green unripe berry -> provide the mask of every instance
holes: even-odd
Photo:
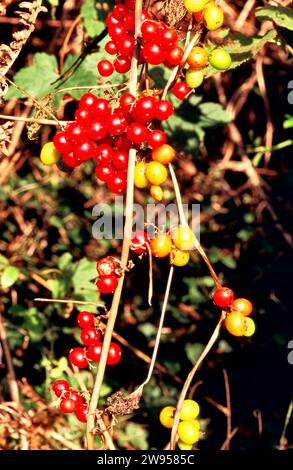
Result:
[[[187,70],[185,78],[186,84],[191,88],[195,88],[199,87],[202,83],[204,78],[204,75],[202,71],[201,70],[193,69],[192,70],[191,68]]]
[[[222,48],[215,48],[211,53],[209,57],[209,61],[211,65],[215,68],[219,70],[228,70],[232,62],[230,54],[224,49]]]

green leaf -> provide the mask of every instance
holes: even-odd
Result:
[[[246,36],[239,32],[225,35],[225,40],[227,43],[223,46],[226,51],[230,53],[232,61],[231,65],[229,69],[233,69],[239,66],[243,63],[251,59],[264,47],[267,42],[273,42],[277,35],[277,32],[274,28],[262,36]],[[219,72],[220,71],[215,69],[209,65],[205,70],[206,76],[209,77]]]
[[[74,272],[72,277],[72,281],[74,285],[78,287],[85,286],[89,281],[94,279],[97,275],[96,268],[96,263],[93,261],[88,260],[87,258],[83,258],[82,260],[75,264],[74,268]]]
[[[221,258],[222,265],[223,264],[229,268],[232,269],[236,269],[237,265],[236,261],[235,260],[232,256],[228,255]]]
[[[288,129],[293,127],[293,116],[286,114],[285,117],[285,119],[283,123],[283,127],[284,129]]]
[[[98,12],[96,8],[96,0],[85,0],[83,4],[80,9],[80,13],[83,23],[85,30],[90,38],[93,38],[99,34],[104,26],[104,23],[98,21]]]
[[[201,114],[199,121],[199,126],[206,128],[211,127],[215,127],[219,125],[224,125],[231,122],[231,117],[227,111],[218,103],[209,102],[205,102],[198,105],[198,109],[200,110]]]
[[[56,6],[56,8],[59,4],[59,0],[48,0],[48,1],[52,6]]]
[[[73,258],[73,256],[68,252],[67,252],[63,254],[62,255],[59,259],[58,264],[58,268],[63,271],[66,269],[71,262]]]
[[[1,277],[1,284],[2,288],[6,288],[10,287],[17,281],[19,274],[19,269],[15,267],[11,266],[7,266],[4,270]]]
[[[65,85],[62,85],[62,89],[64,87],[68,88],[84,86],[88,87],[97,85],[97,72],[96,65],[101,59],[105,57],[103,52],[98,52],[87,55],[87,56],[80,66],[71,77],[67,80]],[[116,72],[111,75],[111,83],[123,83],[127,80],[125,75],[117,74]],[[68,90],[66,93],[71,95],[74,98],[78,100],[84,94],[86,90],[82,89],[83,90]],[[78,56],[76,55],[70,55],[66,58],[64,66],[64,70],[67,70],[71,66]],[[100,44],[102,48],[102,43],[100,43]]]
[[[138,327],[138,330],[145,336],[148,341],[149,341],[155,337],[156,336],[157,328],[151,323],[147,322],[142,324],[141,323]]]
[[[195,363],[204,349],[204,344],[200,343],[186,343],[185,347],[185,351],[188,358],[192,364],[196,364]]]
[[[125,430],[120,432],[118,438],[118,442],[121,447],[129,443],[131,443],[136,449],[141,450],[148,450],[148,444],[147,440],[148,432],[143,428],[139,425],[134,423],[126,424]]]
[[[293,31],[293,12],[291,8],[284,7],[280,6],[268,6],[266,7],[262,7],[256,8],[255,12],[255,16],[261,21],[270,20],[277,24],[277,25],[290,30]]]
[[[33,57],[33,66],[25,67],[18,71],[14,76],[14,83],[23,89],[29,94],[37,98],[40,98],[52,92],[52,82],[58,78],[58,73],[57,58],[53,55],[49,55],[45,53],[36,53]],[[6,100],[13,98],[22,98],[27,97],[22,92],[13,86],[10,86],[8,91],[5,96]]]
[[[1,255],[0,256],[0,269],[1,269],[8,264],[9,264],[9,263],[8,259],[5,256]]]

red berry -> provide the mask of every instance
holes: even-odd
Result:
[[[224,308],[229,307],[232,303],[234,299],[234,293],[231,289],[227,288],[219,288],[214,292],[213,296],[213,300],[215,304],[219,307]]]
[[[78,407],[75,411],[75,414],[77,418],[80,422],[86,423],[87,422],[88,408],[88,404],[82,404],[82,405]]]
[[[150,242],[150,240],[147,233],[143,231],[137,230],[136,233],[135,231],[131,240],[131,250],[140,255],[141,254],[146,252],[147,250],[147,246]]]
[[[114,64],[115,71],[118,73],[125,73],[129,71],[131,66],[130,58],[122,56],[118,56],[114,61],[113,66]]]
[[[94,154],[94,159],[100,164],[107,164],[111,162],[113,154],[113,150],[111,146],[105,143],[102,143],[96,147]]]
[[[93,324],[94,326],[94,316],[92,313],[85,311],[81,311],[83,312],[79,312],[77,316],[77,323],[80,328],[87,328],[92,326]]]
[[[79,392],[75,390],[72,390],[68,392],[67,391],[64,397],[64,399],[69,399],[73,400],[75,404],[75,408],[77,408],[82,405],[83,401],[83,400]]]
[[[91,120],[92,114],[91,110],[88,108],[81,108],[77,109],[75,113],[75,120],[83,125],[87,125],[90,120]]]
[[[146,20],[148,21],[144,21],[141,25],[141,32],[142,38],[144,42],[157,40],[160,33],[160,29],[157,22],[150,20]]]
[[[99,331],[95,328],[94,327],[90,327],[82,330],[80,334],[81,341],[82,341],[84,345],[89,346],[93,344],[96,344],[100,339],[100,335]]]
[[[120,54],[124,56],[128,56],[132,55],[134,48],[135,42],[133,37],[131,36],[124,36],[118,44],[118,49]]]
[[[79,368],[85,368],[88,364],[88,362],[85,356],[85,352],[83,348],[79,347],[78,347],[70,350],[69,355],[69,360],[71,363]]]
[[[90,93],[86,93],[80,98],[79,103],[79,109],[87,109],[88,111],[92,111],[98,99],[94,94]]]
[[[128,9],[133,10],[135,9],[135,0],[125,0],[125,5],[126,5]]]
[[[173,113],[174,112],[174,108],[172,104],[169,101],[165,100],[161,100],[157,103],[156,112],[156,118],[161,121],[168,119]]]
[[[180,64],[184,54],[183,49],[178,46],[173,46],[167,50],[166,56],[166,60],[168,64],[175,66]]]
[[[111,258],[109,257],[105,257],[107,258],[103,258],[97,262],[96,267],[99,276],[103,276],[110,275],[115,273],[116,267],[115,261]]]
[[[122,135],[115,138],[114,143],[115,148],[116,148],[119,150],[129,151],[129,150],[131,146],[130,142],[126,136]]]
[[[108,182],[111,178],[113,178],[115,174],[115,170],[113,166],[110,164],[101,164],[95,168],[95,174],[98,179],[104,182]]]
[[[167,142],[167,138],[165,133],[163,131],[159,130],[152,130],[148,135],[147,140],[148,144],[151,149],[154,149],[163,145]]]
[[[165,61],[166,52],[161,45],[157,43],[149,42],[144,45],[142,52],[145,59],[149,64],[154,65],[158,65]]]
[[[127,126],[127,121],[125,115],[120,111],[115,111],[109,118],[107,124],[108,132],[112,135],[114,136],[123,134],[126,130]]]
[[[113,55],[117,54],[118,52],[118,48],[116,44],[112,41],[108,41],[105,45],[105,50],[108,54]]]
[[[54,392],[57,396],[58,397],[60,397],[64,392],[69,391],[69,383],[65,380],[58,380],[54,382],[51,387]]]
[[[94,116],[96,116],[100,119],[98,120],[106,120],[110,116],[111,112],[110,104],[109,104],[108,100],[102,98],[98,98],[94,107]]]
[[[67,154],[71,152],[72,151],[72,147],[69,137],[68,139],[68,134],[65,132],[61,132],[59,133],[58,133],[54,136],[53,141],[55,147],[59,152],[63,154]]]
[[[122,171],[120,171],[115,174],[113,178],[112,178],[107,181],[108,187],[109,190],[115,194],[121,194],[125,192],[126,191],[127,183],[127,179],[125,173]]]
[[[102,342],[97,343],[97,344],[89,346],[86,353],[87,358],[95,362],[99,362],[100,360],[103,344]]]
[[[86,130],[84,126],[79,123],[75,122],[68,125],[65,132],[68,137],[68,139],[72,141],[74,143],[80,142],[82,140],[86,139]]]
[[[116,289],[118,284],[118,280],[117,276],[112,274],[112,275],[107,276],[103,276],[98,279],[96,283],[98,288],[102,294],[108,294],[113,293]]]
[[[183,100],[187,99],[191,91],[190,87],[184,82],[177,82],[173,87],[171,91],[178,99]]]
[[[120,107],[123,113],[129,113],[130,110],[132,106],[135,101],[135,97],[131,94],[130,93],[126,93],[121,96],[119,101],[120,103]]]
[[[81,161],[77,160],[77,159],[72,151],[70,153],[62,155],[62,159],[65,164],[69,167],[72,168],[76,167],[80,165]]]
[[[140,122],[146,123],[146,122],[150,121],[155,117],[157,104],[157,100],[154,98],[150,96],[144,96],[137,100],[135,104],[134,109],[133,107],[134,116],[138,118]]]
[[[98,120],[93,120],[88,123],[87,128],[87,134],[90,139],[95,140],[101,140],[106,136],[107,132],[106,127],[104,123]]]
[[[120,20],[124,18],[128,11],[128,10],[127,6],[121,3],[117,5],[116,4],[112,12],[113,17],[118,20]]]
[[[97,66],[99,74],[104,77],[106,77],[110,76],[114,72],[114,68],[112,63],[109,61],[105,59],[98,62]]]
[[[75,410],[75,404],[74,400],[73,400],[69,398],[62,398],[60,404],[60,410],[64,413],[73,413]]]
[[[78,160],[85,161],[90,159],[94,157],[95,151],[95,147],[92,141],[90,140],[84,140],[79,142],[74,145],[73,150],[74,155]]]
[[[135,27],[135,17],[134,13],[129,13],[124,17],[123,22],[123,24],[126,30],[130,32],[134,31]]]
[[[107,17],[105,21],[105,23],[108,29],[113,26],[117,26],[115,25],[120,24],[120,21],[114,17],[112,13],[110,13]]]
[[[129,125],[126,132],[127,138],[132,142],[136,144],[140,144],[145,141],[148,135],[148,129],[142,124],[135,122]]]
[[[165,29],[160,30],[160,39],[161,43],[164,48],[167,48],[171,46],[175,46],[177,42],[178,38],[176,31],[168,28],[163,28]]]
[[[126,36],[126,30],[124,26],[123,26],[121,22],[119,22],[119,23],[115,25],[111,25],[108,29],[108,31],[109,35],[114,42],[118,44],[121,40],[122,38]]]
[[[110,346],[108,355],[107,360],[107,364],[110,365],[115,365],[119,363],[121,359],[122,355],[122,351],[119,345],[115,343],[111,343]]]
[[[113,153],[112,163],[114,167],[118,170],[126,170],[128,166],[128,152],[121,150],[115,150]]]

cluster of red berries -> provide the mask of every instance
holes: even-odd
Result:
[[[217,288],[213,295],[213,300],[215,305],[227,311],[227,315],[225,319],[225,327],[232,335],[237,336],[244,336],[248,337],[253,335],[255,331],[255,324],[253,320],[247,317],[253,312],[253,305],[248,299],[242,298],[235,298],[235,294],[231,289],[227,288]]]
[[[74,413],[79,421],[84,423],[87,421],[88,407],[88,403],[85,402],[81,393],[77,390],[70,388],[69,383],[65,380],[60,379],[54,382],[51,387],[53,391],[59,399],[59,404],[60,410],[64,413]]]
[[[86,347],[78,347],[71,349],[68,356],[70,363],[79,368],[84,368],[89,365],[89,361],[98,362],[100,361],[102,351],[103,343],[101,340],[101,333],[99,329],[95,327],[95,319],[93,314],[86,311],[81,311],[77,317],[77,324],[82,330],[80,336],[81,340]],[[119,363],[122,356],[122,352],[120,346],[115,343],[111,343],[107,359],[107,365],[115,365]]]
[[[108,60],[101,60],[97,65],[100,75],[104,77],[109,77],[115,71],[119,73],[125,73],[129,71],[135,43],[134,35],[135,31],[135,16],[134,14],[135,2],[126,0],[125,3],[117,2],[112,12],[107,16],[106,23],[111,40],[106,43],[105,50],[108,54],[116,57],[113,63]],[[143,9],[141,19],[141,27],[138,35],[141,39],[142,50],[139,60],[140,64],[145,62],[152,65],[156,65],[163,64],[168,67],[173,67],[179,64],[183,57],[183,49],[177,45],[178,37],[176,31],[168,27],[164,22],[153,20],[148,12]]]
[[[172,104],[166,100],[159,100],[152,96],[144,95],[137,99],[128,92],[121,96],[117,107],[112,109],[110,100],[99,98],[91,93],[86,93],[81,97],[75,116],[75,121],[70,123],[63,132],[57,133],[53,140],[54,147],[62,156],[63,162],[68,166],[73,168],[92,158],[98,163],[94,173],[100,181],[106,182],[110,191],[116,194],[120,194],[125,192],[127,184],[128,153],[130,146],[146,144],[155,154],[153,158],[161,158],[156,156],[159,147],[165,148],[167,139],[165,133],[158,129],[150,129],[150,123],[155,117],[158,123],[167,119],[175,112]],[[175,152],[171,147],[171,156],[168,161],[174,160]],[[52,151],[51,147],[45,151]]]
[[[116,289],[118,285],[118,277],[116,273],[116,264],[114,260],[110,257],[105,257],[98,261],[96,267],[99,277],[96,282],[98,288],[102,294],[108,294],[113,293]]]

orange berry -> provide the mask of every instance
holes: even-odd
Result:
[[[240,312],[245,316],[247,316],[251,314],[253,310],[253,305],[248,299],[242,298],[237,298],[239,299],[235,299],[232,304],[232,309],[236,311]]]

